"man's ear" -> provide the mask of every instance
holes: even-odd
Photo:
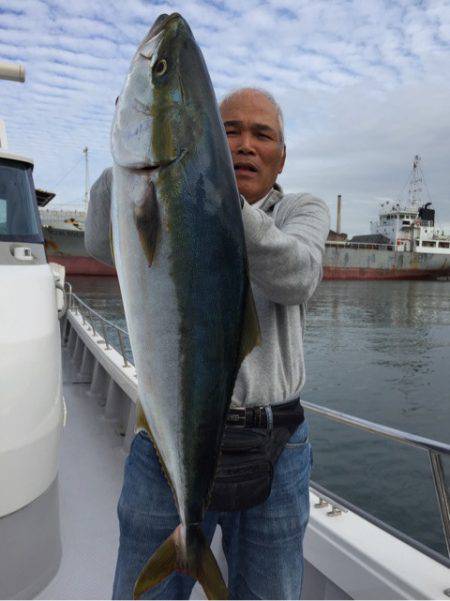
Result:
[[[280,174],[283,170],[286,158],[286,146],[284,143],[283,148],[283,153],[280,162],[280,168],[279,166],[278,174]]]

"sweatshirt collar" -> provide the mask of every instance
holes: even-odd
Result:
[[[271,191],[267,194],[262,203],[259,207],[262,211],[268,212],[273,209],[274,205],[282,198],[283,192],[281,186],[276,182],[271,190]]]

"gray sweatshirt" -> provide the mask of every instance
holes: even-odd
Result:
[[[252,287],[261,329],[261,342],[244,360],[239,371],[232,398],[232,406],[245,406],[278,404],[297,398],[305,382],[305,369],[303,345],[303,333],[305,325],[306,304],[320,282],[322,275],[322,259],[330,221],[328,208],[323,201],[309,194],[285,194],[276,186],[265,199],[260,208],[255,208],[245,202],[242,212]],[[87,251],[97,259],[111,265],[113,261],[109,239],[110,219],[111,169],[106,169],[92,187],[85,229],[85,243]]]

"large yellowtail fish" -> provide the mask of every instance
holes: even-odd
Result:
[[[249,283],[240,201],[228,145],[205,62],[186,21],[178,13],[159,17],[135,54],[117,105],[112,128],[113,180],[112,202],[113,248],[138,379],[141,405],[165,474],[173,492],[181,523],[148,561],[137,580],[134,593],[136,598],[176,570],[190,575],[200,582],[209,598],[225,599],[228,591],[201,527],[212,489],[226,417],[240,363],[258,341],[259,330]]]

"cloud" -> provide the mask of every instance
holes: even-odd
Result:
[[[6,121],[11,150],[35,157],[35,182],[56,192],[55,204],[79,203],[83,195],[83,174],[82,149],[86,144],[90,150],[90,172],[92,181],[110,163],[109,134],[115,99],[121,89],[133,52],[159,13],[179,11],[185,16],[203,50],[218,97],[241,85],[255,85],[269,89],[279,100],[285,114],[288,160],[281,181],[287,190],[307,190],[325,198],[334,212],[336,194],[343,193],[343,226],[351,233],[368,231],[368,221],[376,216],[378,197],[395,197],[403,186],[414,154],[421,153],[431,194],[440,222],[450,222],[448,161],[450,156],[450,42],[450,1],[430,0],[423,2],[373,0],[369,2],[315,0],[195,0],[151,2],[147,0],[80,0],[70,3],[59,0],[0,0],[0,60],[20,61],[26,66],[27,80],[24,85],[0,80],[0,116]]]

